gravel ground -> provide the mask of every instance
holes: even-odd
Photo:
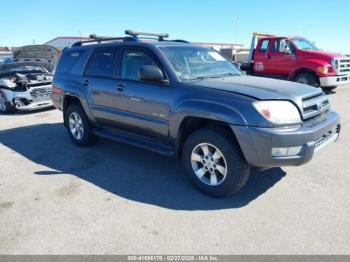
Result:
[[[54,110],[12,115],[0,115],[0,254],[296,254],[348,254],[350,249],[350,118],[349,113],[350,85],[338,89],[329,96],[334,109],[341,113],[343,129],[339,141],[315,157],[309,164],[299,167],[278,168],[262,172],[253,172],[248,183],[239,195],[223,199],[213,199],[194,190],[177,164],[171,159],[133,147],[105,140],[89,148],[77,148],[70,141],[62,124],[61,112]]]

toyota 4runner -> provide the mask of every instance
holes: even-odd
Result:
[[[63,111],[64,124],[71,139],[77,146],[86,146],[92,144],[98,136],[134,145],[163,154],[182,159],[184,167],[195,186],[203,192],[213,196],[220,197],[236,192],[243,187],[247,180],[252,166],[262,168],[300,165],[310,161],[314,154],[338,139],[340,130],[339,115],[331,110],[327,96],[320,90],[303,84],[243,75],[231,62],[212,49],[193,45],[183,40],[165,40],[166,34],[141,33],[128,30],[124,38],[98,38],[85,42],[77,42],[63,53],[54,76],[52,99],[56,107]],[[149,37],[156,37],[152,42]]]

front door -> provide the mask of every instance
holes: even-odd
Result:
[[[146,135],[153,138],[162,139],[166,138],[168,134],[169,102],[170,104],[170,84],[158,83],[140,80],[139,74],[141,66],[148,65],[152,65],[161,68],[166,79],[166,75],[158,59],[151,52],[145,49],[135,48],[125,48],[121,51],[119,69],[120,79],[118,83],[117,95],[118,99],[116,100],[115,107],[117,107],[121,114],[125,115],[124,123],[124,127],[130,131]]]
[[[269,68],[274,74],[279,75],[282,77],[284,77],[288,76],[294,66],[296,62],[295,49],[294,51],[293,47],[289,41],[290,40],[284,39],[275,39],[273,42],[271,47],[268,53],[269,57]]]

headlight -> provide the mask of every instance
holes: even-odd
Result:
[[[331,64],[334,70],[334,72],[337,72],[338,70],[339,64],[339,60],[335,58],[332,58],[331,60]]]
[[[288,101],[258,101],[253,103],[253,105],[258,112],[266,119],[271,122],[275,124],[294,124],[299,123],[301,122],[301,118],[298,110],[295,105]]]
[[[321,66],[317,68],[317,71],[321,73],[322,74],[328,74],[328,73],[333,70],[329,70],[333,68],[332,67],[331,65],[324,65],[326,66]]]

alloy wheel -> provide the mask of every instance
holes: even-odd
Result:
[[[207,185],[213,186],[217,186],[221,184],[226,179],[227,173],[227,164],[224,156],[220,150],[216,147],[208,143],[201,143],[194,148],[191,155],[191,160],[192,168],[199,180]]]
[[[76,140],[80,140],[83,138],[84,132],[84,128],[83,123],[81,117],[76,113],[74,112],[70,114],[69,119],[69,125],[70,131],[73,136]]]

